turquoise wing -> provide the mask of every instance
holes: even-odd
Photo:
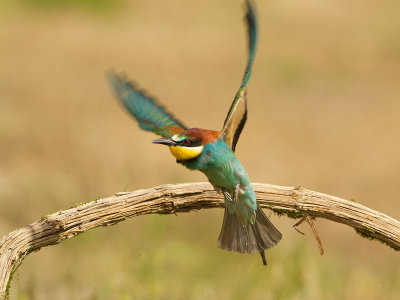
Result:
[[[155,101],[152,97],[147,96],[144,92],[136,88],[135,85],[124,78],[113,73],[109,73],[108,76],[111,86],[116,97],[134,117],[138,121],[140,128],[144,129],[144,130],[153,132],[166,138],[170,138],[174,135],[187,129],[181,122],[174,118],[172,114],[166,111],[166,109]]]
[[[230,147],[235,152],[236,145],[243,128],[247,119],[247,102],[246,93],[247,87],[246,87],[251,75],[252,67],[255,55],[257,40],[257,29],[256,18],[254,8],[249,0],[245,2],[247,7],[246,19],[247,23],[249,40],[248,39],[249,48],[249,52],[247,64],[241,86],[236,94],[228,113],[223,126],[221,137]]]

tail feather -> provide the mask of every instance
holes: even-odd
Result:
[[[256,212],[256,219],[254,224],[249,223],[244,227],[235,214],[230,214],[226,208],[225,210],[222,228],[218,241],[218,247],[225,250],[243,253],[250,253],[259,252],[263,258],[264,250],[272,247],[278,243],[282,237],[282,235],[270,221],[259,206]],[[265,258],[263,260],[264,264],[266,264]]]

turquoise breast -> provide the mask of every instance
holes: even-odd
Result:
[[[250,184],[249,178],[245,170],[225,141],[218,139],[216,141],[205,145],[201,155],[192,160],[186,161],[180,161],[178,162],[193,170],[198,170],[204,173],[208,178],[211,183],[219,187],[229,190],[233,190],[237,184],[246,185]]]

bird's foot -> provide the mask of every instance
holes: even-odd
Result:
[[[241,193],[240,184],[238,184],[235,186],[235,190],[233,194],[233,198],[232,196],[226,189],[222,188],[221,189],[222,192],[226,199],[230,201],[231,202],[236,202],[237,197],[238,198],[240,191]]]
[[[235,202],[237,198],[238,198],[240,190],[240,184],[237,184],[235,188],[234,197]]]
[[[231,202],[234,202],[234,198],[233,200],[231,194],[225,189],[223,188],[221,189],[223,194],[225,198],[226,199]]]

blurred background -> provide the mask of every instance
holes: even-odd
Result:
[[[192,127],[220,129],[243,74],[247,52],[243,0],[202,1],[54,0],[2,0],[0,8],[0,236],[32,222],[42,216],[96,198],[167,183],[206,181],[205,175],[187,170],[177,164],[167,149],[150,143],[154,135],[142,131],[112,97],[105,74],[111,68],[123,72],[161,101],[182,121]],[[254,70],[249,87],[249,118],[237,147],[237,155],[253,181],[288,186],[299,186],[353,200],[400,219],[398,192],[400,173],[400,2],[396,0],[283,1],[257,1],[260,37]],[[400,255],[387,246],[362,238],[349,227],[319,219],[316,223],[326,254],[321,258],[310,229],[304,224],[305,237],[292,228],[295,220],[268,214],[284,236],[280,244],[267,252],[268,268],[263,267],[259,256],[224,252],[215,246],[222,222],[223,210],[215,209],[176,216],[144,216],[131,219],[112,227],[96,229],[70,240],[29,255],[14,277],[10,299],[397,299],[400,292]]]

